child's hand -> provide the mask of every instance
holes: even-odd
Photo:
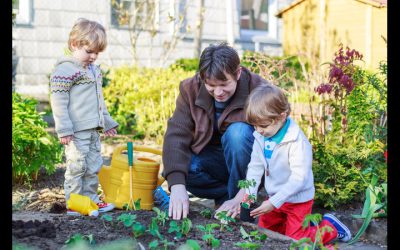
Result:
[[[66,136],[59,138],[60,143],[64,145],[68,145],[72,140],[73,139],[73,135],[69,135],[67,136]]]
[[[269,200],[265,201],[257,208],[250,212],[250,216],[255,217],[259,216],[266,213],[270,212],[275,209],[275,208]]]
[[[111,137],[116,135],[117,133],[116,129],[114,128],[112,128],[104,132],[104,135],[107,137]]]

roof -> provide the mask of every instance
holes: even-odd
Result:
[[[378,8],[382,8],[387,7],[387,0],[353,0],[356,1],[371,5]],[[282,16],[282,14],[298,5],[307,0],[295,0],[289,5],[278,12],[275,16],[281,18]]]

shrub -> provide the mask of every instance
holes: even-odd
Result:
[[[178,67],[182,69],[187,72],[196,72],[198,68],[199,63],[199,59],[197,58],[179,58],[181,59],[177,59],[173,64],[171,64],[170,68],[176,68]]]
[[[124,66],[112,69],[110,76],[111,80],[108,86],[104,88],[104,94],[106,103],[111,116],[119,123],[118,132],[122,134],[134,134],[135,138],[149,137],[156,138],[157,142],[161,141],[166,130],[167,120],[171,117],[175,107],[175,101],[179,92],[179,83],[184,79],[193,76],[195,72],[187,72],[180,68],[170,68],[166,69],[156,68],[143,68]]]
[[[41,117],[42,113],[38,113],[36,109],[37,102],[35,99],[25,98],[16,93],[13,93],[12,98],[12,108],[13,112],[12,117],[12,160],[13,180],[19,182],[26,181],[30,182],[33,175],[37,174],[40,168],[43,167],[48,175],[55,171],[55,164],[62,162],[62,155],[63,149],[56,138],[46,132],[47,124]]]
[[[358,51],[347,48],[345,52],[341,45],[333,60],[329,65],[329,74],[328,81],[319,85],[315,90],[320,96],[320,114],[312,116],[315,120],[307,121],[303,119],[312,130],[311,142],[313,146],[314,170],[316,190],[316,202],[330,208],[353,201],[355,197],[361,197],[371,178],[374,174],[380,177],[380,182],[386,182],[387,177],[384,153],[386,146],[386,98],[387,88],[385,72],[386,63],[382,62],[380,73],[373,74],[354,64],[356,60],[362,60],[362,56]]]

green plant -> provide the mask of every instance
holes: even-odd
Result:
[[[250,188],[256,186],[256,182],[254,179],[250,180],[246,180],[246,179],[244,180],[239,180],[238,185],[239,188],[247,190],[246,191],[246,193],[241,203],[241,205],[242,207],[247,209],[250,208],[251,204],[254,204],[256,201],[256,194],[252,194]]]
[[[185,242],[186,243],[182,245],[177,249],[180,250],[199,250],[201,249],[200,244],[195,240],[189,239]]]
[[[163,239],[163,236],[160,234],[159,229],[157,222],[157,219],[156,218],[152,218],[152,220],[150,224],[149,223],[149,227],[148,230],[145,231],[149,232],[152,236],[156,237],[161,240]]]
[[[185,71],[189,72],[193,72],[197,71],[199,63],[199,59],[197,58],[179,58],[181,59],[177,59],[174,63],[170,65],[170,68],[178,67],[183,69]]]
[[[200,214],[204,217],[210,219],[212,218],[212,210],[208,208],[206,208],[202,210],[201,209]]]
[[[42,113],[37,112],[36,108],[37,102],[35,99],[22,97],[19,93],[13,93],[12,97],[12,172],[13,180],[17,182],[27,181],[29,183],[32,179],[36,179],[39,170],[42,166],[47,174],[51,174],[55,172],[55,165],[62,162],[63,146],[59,144],[57,139],[51,135],[46,130],[47,124],[42,117]]]
[[[135,222],[132,227],[133,236],[136,238],[140,237],[141,236],[145,233],[146,229],[146,227],[140,223],[139,222]]]
[[[168,220],[168,216],[166,212],[165,211],[161,211],[159,208],[155,207],[154,207],[151,209],[157,213],[156,219],[158,222],[158,224],[164,226],[165,222]]]
[[[220,222],[220,230],[221,232],[225,230],[226,228],[228,231],[232,231],[232,228],[228,225],[230,221],[231,222],[236,222],[236,220],[232,217],[227,215],[227,211],[219,211],[216,215],[217,218]]]
[[[127,227],[131,227],[136,221],[136,215],[134,214],[130,214],[124,213],[117,217],[117,220],[123,222],[124,226]]]
[[[366,190],[366,197],[361,215],[353,215],[354,218],[360,218],[364,219],[363,223],[359,230],[353,238],[348,244],[352,244],[358,241],[360,237],[365,231],[373,218],[380,217],[387,217],[387,183],[382,183],[379,187],[377,184],[378,178],[375,174],[371,179],[371,183],[368,186]]]
[[[110,223],[112,227],[113,225],[113,217],[111,215],[107,214],[103,214],[100,218],[102,221],[104,227],[107,228],[107,226],[106,226],[104,221],[106,221]]]
[[[214,229],[218,227],[219,227],[219,225],[215,223],[210,223],[212,224],[206,224],[205,226],[201,225],[198,225],[197,227],[200,231],[204,232],[202,238],[206,243],[206,244],[211,246],[214,248],[215,248],[219,247],[220,243],[220,241],[214,237],[213,232]]]
[[[315,91],[318,95],[318,113],[314,113],[312,108],[309,120],[303,115],[300,123],[304,131],[310,131],[310,141],[313,146],[313,168],[316,190],[315,200],[317,204],[327,208],[334,209],[339,205],[354,201],[368,185],[373,174],[378,174],[380,183],[386,182],[387,176],[387,167],[382,153],[386,150],[386,105],[387,84],[386,79],[386,62],[381,62],[379,73],[372,73],[359,67],[356,62],[362,60],[362,55],[356,50],[340,46],[332,61],[326,64],[329,68],[327,80],[316,87]]]
[[[123,66],[111,69],[109,85],[104,88],[104,98],[111,116],[119,123],[118,130],[119,134],[133,134],[135,139],[150,138],[155,138],[158,144],[162,141],[167,125],[167,120],[171,117],[175,107],[175,102],[179,92],[179,83],[186,78],[193,76],[195,72],[186,72],[180,68],[170,68],[166,69],[158,68],[144,68]]]
[[[95,242],[94,238],[92,234],[88,235],[82,235],[78,233],[76,234],[75,234],[65,241],[65,244],[71,246],[71,245],[75,245],[82,241],[86,241],[87,242],[91,245],[94,245],[95,243]]]
[[[308,227],[309,227],[311,221],[312,222],[317,226],[314,243],[310,238],[302,238],[297,241],[298,242],[293,242],[290,246],[290,250],[300,249],[301,250],[312,250],[316,249],[325,250],[329,250],[324,245],[322,241],[322,235],[326,233],[327,232],[332,232],[332,228],[328,226],[319,227],[319,223],[320,223],[322,219],[322,215],[318,213],[314,213],[316,214],[312,214],[306,215],[306,216],[303,222],[302,227],[304,229]]]
[[[123,205],[123,209],[127,211],[140,210],[141,206],[140,207],[141,198],[139,198],[135,201],[133,201],[132,205],[131,205],[127,203]]]
[[[176,245],[172,242],[170,242],[165,239],[164,240],[158,241],[159,240],[154,240],[149,243],[149,248],[152,249],[163,249],[167,250],[169,246],[173,246]],[[161,243],[162,247],[160,248],[159,246]]]
[[[169,225],[168,233],[172,233],[175,232],[176,236],[176,238],[180,239],[184,234],[185,236],[189,233],[192,226],[192,222],[188,218],[184,218],[182,221],[181,225],[176,221],[171,221]]]
[[[254,230],[249,233],[248,234],[242,226],[240,228],[240,232],[242,236],[242,238],[246,240],[246,239],[250,241],[250,242],[257,241],[265,241],[267,239],[267,235],[259,232],[258,230]]]

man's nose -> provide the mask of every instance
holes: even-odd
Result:
[[[223,89],[219,87],[216,87],[214,91],[214,94],[217,95],[221,95],[223,93]]]

